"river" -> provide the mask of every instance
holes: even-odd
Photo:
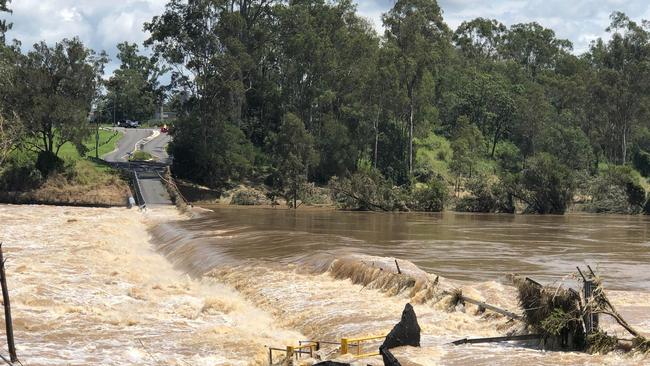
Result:
[[[189,218],[171,209],[138,210],[0,205],[0,241],[4,242],[18,356],[24,365],[268,365],[268,346],[282,348],[302,340],[338,341],[342,338],[385,334],[396,324],[406,303],[412,303],[422,330],[421,348],[403,347],[393,352],[403,365],[644,365],[650,361],[639,355],[610,354],[603,356],[571,352],[552,352],[506,344],[452,346],[448,343],[461,338],[502,336],[519,329],[522,325],[489,312],[478,314],[475,305],[449,307],[448,297],[435,297],[435,289],[462,289],[464,294],[510,310],[518,310],[516,292],[505,275],[514,271],[542,282],[576,285],[572,274],[576,265],[590,264],[603,277],[609,297],[626,319],[644,334],[650,335],[650,302],[647,218],[639,216],[530,216],[442,214],[389,214],[213,206],[211,211]],[[335,346],[325,345],[321,355],[362,366],[383,364],[377,356],[358,360],[338,356]],[[629,338],[615,323],[605,320],[601,323],[607,331]],[[368,343],[363,351],[375,351],[379,343]],[[403,275],[396,276],[395,257]],[[436,288],[431,286],[436,277],[439,281]]]
[[[340,338],[385,333],[395,324],[405,303],[413,302],[423,330],[422,349],[407,348],[398,351],[405,362],[427,365],[503,364],[516,365],[595,364],[638,364],[647,361],[638,357],[616,355],[590,356],[578,353],[546,352],[506,345],[449,346],[448,342],[460,338],[504,335],[516,326],[502,318],[476,315],[471,307],[448,311],[443,302],[433,302],[421,293],[407,291],[381,274],[396,271],[393,257],[397,258],[404,272],[413,276],[440,276],[443,283],[491,303],[517,310],[516,294],[506,279],[506,274],[519,273],[545,283],[575,284],[575,267],[588,264],[604,277],[610,296],[627,318],[644,332],[650,332],[650,259],[649,218],[640,216],[607,216],[585,215],[548,216],[394,213],[370,213],[214,206],[212,211],[194,219],[160,224],[151,229],[155,244],[177,267],[198,277],[206,276],[233,287],[249,301],[273,316],[279,326],[301,332],[308,339],[335,341]],[[604,321],[605,329],[626,336],[613,323]]]

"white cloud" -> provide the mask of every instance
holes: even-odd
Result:
[[[10,4],[15,12],[7,18],[14,23],[14,28],[7,37],[20,39],[26,49],[42,39],[51,44],[62,39],[77,36],[94,50],[106,50],[114,58],[116,51],[115,44],[124,41],[140,43],[148,36],[142,31],[142,24],[162,12],[168,0],[15,0]],[[453,30],[464,21],[479,17],[494,18],[507,25],[535,21],[556,31],[558,37],[571,40],[577,53],[586,51],[590,42],[598,37],[607,37],[605,29],[609,23],[609,14],[615,10],[623,11],[636,20],[650,18],[650,2],[645,0],[439,0],[446,21]],[[395,0],[356,0],[359,13],[370,20],[377,30],[382,34],[381,15],[393,6]],[[113,69],[116,65],[115,58],[108,69]]]

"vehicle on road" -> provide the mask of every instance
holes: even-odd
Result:
[[[130,120],[126,119],[128,120],[119,120],[117,123],[117,127],[131,128],[135,128],[139,127],[140,124],[139,121],[134,120]]]
[[[163,133],[168,133],[168,128],[166,124],[164,125],[160,128],[160,132]]]

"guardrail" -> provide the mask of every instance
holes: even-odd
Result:
[[[132,170],[133,174],[134,184],[134,188],[138,205],[141,209],[145,207],[146,207],[146,203],[142,194],[142,190],[138,176],[136,169]]]
[[[381,340],[386,338],[386,335],[382,335],[378,336],[373,336],[354,338],[341,338],[341,348],[340,350],[342,355],[350,353],[350,348],[356,348],[356,354],[353,354],[353,356],[358,358],[369,357],[379,355],[379,352],[361,353],[362,345],[363,342],[376,341]]]
[[[362,343],[367,342],[380,341],[386,338],[386,335],[381,335],[377,336],[373,336],[350,338],[341,338],[340,342],[324,341],[300,341],[298,346],[286,346],[286,348],[277,348],[269,347],[269,365],[273,365],[274,353],[285,353],[285,360],[288,360],[294,357],[297,359],[304,355],[314,356],[314,352],[320,350],[322,344],[336,345],[340,347],[339,349],[341,355],[350,354],[356,358],[370,357],[379,355],[379,351],[362,353]],[[356,353],[350,353],[351,348],[356,348]]]
[[[269,347],[269,365],[273,365],[273,351],[285,353],[285,359],[290,359],[295,356],[297,358],[304,354],[313,357],[315,351],[319,351],[321,345],[317,342],[308,342],[304,344],[301,343],[299,346],[288,346],[284,349],[280,348],[275,348]]]

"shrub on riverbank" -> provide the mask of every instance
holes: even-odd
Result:
[[[455,211],[462,212],[497,213],[514,213],[515,209],[512,195],[508,193],[503,184],[499,181],[490,181],[486,176],[479,176],[468,181],[466,189],[470,194],[459,199],[455,207]]]
[[[432,179],[425,185],[418,185],[413,188],[395,186],[375,169],[370,168],[354,174],[347,178],[340,178],[336,177],[331,180],[329,186],[333,200],[339,208],[352,210],[373,211],[404,211],[413,210],[417,211],[438,212],[443,210],[449,196],[449,192],[446,182],[440,177]]]
[[[264,193],[255,189],[251,188],[240,187],[235,191],[231,193],[230,204],[233,205],[237,205],[252,206],[269,204],[270,203],[265,196]]]
[[[34,154],[24,153],[26,154],[16,154],[0,172],[0,201],[7,203],[53,204],[68,205],[99,206],[125,206],[126,198],[130,191],[127,184],[111,168],[85,160],[70,160],[57,164],[57,168],[44,177],[40,170],[36,168]]]
[[[576,185],[574,172],[552,155],[545,153],[540,153],[527,160],[527,166],[520,174],[503,176],[502,179],[508,192],[526,204],[526,213],[549,214],[564,214],[573,197]]]
[[[587,211],[599,213],[615,213],[634,214],[639,213],[643,210],[646,203],[646,193],[640,181],[640,176],[631,168],[627,166],[608,166],[596,177],[593,180],[590,187],[591,201],[586,207]]]

